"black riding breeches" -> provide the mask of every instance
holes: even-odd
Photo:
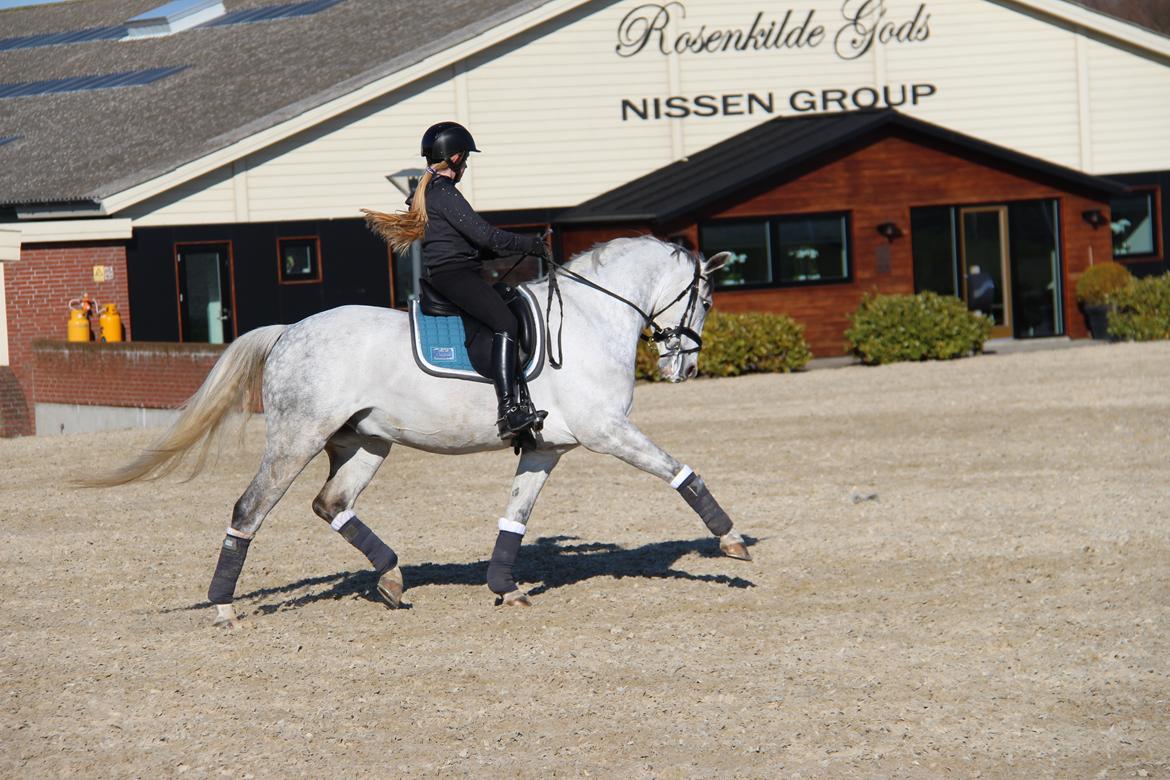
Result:
[[[432,272],[427,278],[428,282],[443,296],[471,317],[481,322],[494,333],[507,333],[514,341],[517,337],[518,328],[516,319],[503,300],[490,284],[483,279],[477,271],[466,269]]]

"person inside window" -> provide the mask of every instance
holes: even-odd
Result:
[[[995,290],[995,283],[992,277],[983,271],[979,265],[972,265],[969,270],[968,283],[968,290],[969,310],[978,311],[990,316],[992,312]]]
[[[547,259],[551,256],[543,237],[519,235],[494,227],[473,210],[456,187],[467,169],[470,154],[479,151],[469,130],[456,122],[441,122],[428,128],[422,136],[421,153],[427,162],[427,170],[407,200],[408,210],[391,215],[364,209],[369,227],[388,241],[396,252],[405,252],[415,240],[421,239],[424,276],[431,287],[470,317],[482,323],[493,332],[491,376],[498,397],[498,433],[504,439],[519,436],[542,420],[545,414],[535,409],[531,403],[522,403],[518,383],[518,323],[506,304],[481,274],[484,253],[523,253]]]

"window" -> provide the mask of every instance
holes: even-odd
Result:
[[[1125,259],[1157,255],[1155,236],[1155,192],[1149,191],[1132,193],[1112,199],[1110,204],[1113,251],[1115,258]]]
[[[954,208],[946,206],[936,207],[917,207],[911,209],[911,237],[915,287],[915,292],[931,291],[939,294],[961,297],[961,287],[958,280],[958,263]]]
[[[845,280],[849,275],[847,259],[847,221],[844,215],[786,218],[775,221],[777,240],[780,282],[830,281]]]
[[[715,280],[716,286],[724,288],[744,285],[767,284],[773,282],[770,260],[770,234],[768,221],[714,223],[702,226],[700,230],[700,244],[705,255],[709,257],[721,251],[731,252],[731,257],[722,269],[718,271]]]
[[[842,214],[786,216],[757,220],[728,220],[708,223],[700,227],[700,242],[703,253],[708,256],[723,251],[730,251],[733,257],[716,276],[716,287],[724,289],[768,285],[797,285],[844,281],[850,278],[848,242],[848,217]]]
[[[278,238],[279,280],[280,284],[313,283],[320,282],[322,278],[320,262],[320,243],[317,237]]]

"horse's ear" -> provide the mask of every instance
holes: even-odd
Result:
[[[709,274],[723,267],[732,257],[732,253],[727,251],[718,253],[704,262],[704,271]]]

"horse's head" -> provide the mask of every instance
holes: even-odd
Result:
[[[682,255],[692,260],[690,285],[655,317],[656,330],[654,336],[659,353],[658,369],[661,376],[670,382],[681,382],[696,375],[703,326],[712,304],[712,288],[711,275],[725,264],[731,257],[730,252],[720,252],[708,260],[698,253],[691,255],[682,251]],[[669,291],[668,295],[674,295],[674,291]]]

